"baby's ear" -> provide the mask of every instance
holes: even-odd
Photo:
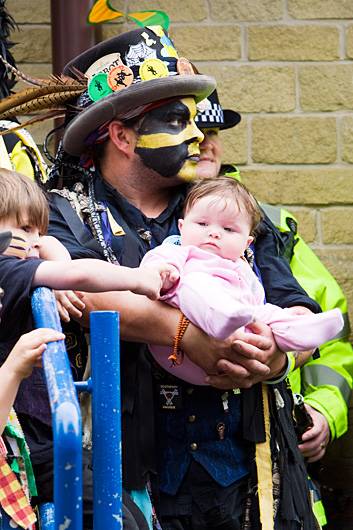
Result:
[[[181,231],[184,223],[184,219],[179,219],[178,221],[178,225],[179,231]]]
[[[247,242],[247,247],[249,247],[254,240],[254,237],[253,236],[249,236]]]

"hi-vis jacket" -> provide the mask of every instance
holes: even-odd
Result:
[[[289,240],[293,238],[294,245],[290,261],[290,266],[294,276],[310,297],[319,303],[323,311],[338,307],[342,312],[345,322],[345,326],[337,337],[320,347],[320,358],[310,360],[300,369],[295,370],[289,377],[293,392],[301,392],[305,398],[305,402],[323,414],[326,418],[329,424],[332,439],[339,437],[345,433],[348,427],[347,422],[348,405],[352,388],[353,366],[353,350],[351,345],[348,341],[350,330],[346,298],[336,281],[310,248],[296,232],[296,220],[289,212],[281,208],[268,205],[261,205],[264,211],[279,230],[285,234],[289,234]]]
[[[293,391],[303,394],[305,402],[323,414],[328,422],[332,440],[341,436],[348,430],[348,408],[353,382],[353,347],[348,341],[350,329],[346,298],[335,279],[310,248],[297,233],[297,221],[289,212],[280,207],[264,204],[260,204],[263,210],[274,224],[280,231],[287,242],[286,247],[286,255],[294,276],[310,297],[318,303],[324,311],[338,307],[342,312],[345,322],[345,326],[337,337],[321,346],[319,358],[310,360],[302,367],[297,369],[290,374],[289,378]],[[228,165],[225,169],[226,174],[240,180],[240,174],[236,167]]]
[[[14,131],[6,135],[0,137],[0,167],[16,171],[25,175],[34,180],[39,180],[43,182],[47,181],[47,166],[37,146],[30,133],[23,128],[19,128]],[[6,120],[0,120],[0,130],[10,130],[18,127],[19,123]]]

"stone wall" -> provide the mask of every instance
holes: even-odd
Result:
[[[171,17],[171,34],[180,53],[193,60],[201,71],[215,76],[219,84],[219,92],[224,106],[241,112],[243,119],[239,126],[222,134],[225,141],[225,161],[240,164],[244,180],[260,200],[286,206],[297,216],[301,232],[337,278],[348,296],[353,313],[353,161],[353,0],[211,0],[156,0],[112,1],[112,6],[125,12],[152,8],[165,10]],[[20,32],[12,37],[19,43],[14,50],[17,61],[23,70],[42,75],[50,71],[50,0],[37,0],[35,5],[27,0],[8,0],[8,7],[20,26]],[[103,27],[103,33],[106,38],[127,29],[127,25],[111,24]],[[45,127],[41,125],[34,130],[39,141]]]

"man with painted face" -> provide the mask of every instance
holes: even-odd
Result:
[[[170,235],[177,234],[177,221],[180,216],[188,182],[195,178],[202,134],[195,125],[196,103],[214,91],[214,79],[195,74],[187,60],[179,58],[170,40],[161,28],[155,26],[132,31],[97,45],[71,61],[65,68],[65,74],[72,75],[79,70],[88,77],[88,89],[79,99],[74,111],[68,111],[62,144],[58,151],[50,180],[52,206],[50,232],[63,242],[74,258],[96,257],[127,266],[138,266],[145,253]],[[255,443],[266,439],[261,409],[261,381],[277,378],[281,381],[287,371],[287,356],[278,350],[268,327],[260,323],[253,324],[247,334],[238,332],[225,342],[213,340],[190,323],[179,344],[185,353],[209,374],[209,387],[194,388],[170,377],[152,364],[146,343],[172,346],[177,339],[180,314],[176,309],[127,292],[84,297],[87,310],[108,309],[120,310],[121,319],[122,355],[123,468],[124,486],[139,504],[146,484],[150,479],[157,492],[156,501],[163,529],[239,529],[244,516],[249,528],[260,528],[257,499],[253,496],[256,472],[252,465]],[[272,423],[271,432],[273,463],[283,475],[286,487],[275,500],[277,506],[276,528],[313,530],[315,526],[307,493],[303,463],[297,450],[291,425],[290,398],[282,382],[270,388]],[[293,279],[286,264],[279,258],[279,269],[288,279],[288,306],[299,305],[315,309],[315,305]],[[116,68],[125,74],[125,87],[118,86]],[[287,462],[279,461],[278,446],[286,450]],[[280,410],[276,410],[275,397],[279,392],[283,403]],[[261,517],[264,517],[263,495],[260,502]],[[236,387],[244,389],[241,393],[233,392]]]

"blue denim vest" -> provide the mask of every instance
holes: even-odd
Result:
[[[193,458],[203,466],[215,481],[222,486],[228,486],[248,473],[252,446],[243,440],[242,433],[241,410],[241,396],[229,390],[227,400],[228,411],[225,411],[222,398],[223,392],[209,387],[201,387],[191,386],[181,383],[176,386],[179,394],[178,404],[176,410],[166,410],[159,407],[157,414],[156,424],[159,464],[158,468],[160,489],[167,494],[175,495],[188,469],[190,463]],[[174,379],[173,383],[181,381]],[[160,387],[157,383],[157,393]]]

